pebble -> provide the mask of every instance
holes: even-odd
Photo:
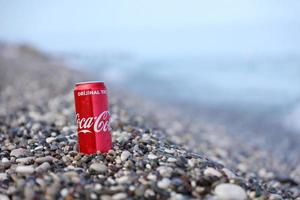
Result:
[[[177,160],[178,159],[174,158],[171,157],[167,159],[167,162],[169,162],[173,163],[177,161]]]
[[[99,163],[94,163],[90,165],[89,169],[92,171],[99,173],[106,173],[107,171],[107,166],[105,164]]]
[[[34,152],[35,151],[43,150],[45,148],[42,146],[36,146],[38,147],[34,148]]]
[[[217,185],[214,191],[219,200],[246,200],[247,198],[247,197],[246,193],[244,189],[237,185],[232,184],[228,183],[222,183],[224,184]]]
[[[204,170],[204,175],[207,176],[212,176],[221,177],[222,175],[220,172],[215,169],[211,167],[209,167]]]
[[[145,197],[147,198],[154,197],[155,196],[155,192],[151,189],[146,189],[145,193],[144,194]]]
[[[8,177],[6,173],[0,173],[0,181],[6,180]]]
[[[122,200],[127,199],[127,194],[125,193],[116,193],[118,194],[114,194],[112,197],[112,200]]]
[[[9,200],[9,197],[3,194],[0,194],[0,200]]]
[[[54,157],[50,156],[47,156],[43,157],[39,157],[35,159],[35,163],[40,164],[44,162],[49,162],[50,163],[54,161],[56,159]]]
[[[171,182],[170,179],[166,178],[161,179],[163,180],[158,181],[157,185],[159,188],[166,189],[169,187]]]
[[[1,160],[2,163],[8,163],[9,161],[9,159],[5,157],[4,156]]]
[[[170,154],[174,154],[175,152],[175,150],[173,149],[166,149],[168,148],[164,149],[165,152]]]
[[[222,171],[224,172],[228,179],[236,179],[237,177],[232,171],[226,168],[223,168]]]
[[[116,179],[116,182],[120,184],[129,184],[131,180],[128,176],[123,176],[121,177]]]
[[[35,171],[38,173],[42,173],[48,171],[51,167],[49,163],[47,162],[45,162],[43,163],[36,168]]]
[[[121,155],[121,159],[122,161],[126,161],[131,155],[132,154],[128,151],[123,151]]]
[[[26,149],[22,148],[17,148],[19,149],[15,149],[11,151],[10,156],[13,156],[18,158],[19,157],[27,156],[29,153],[30,152]]]
[[[148,173],[147,179],[149,180],[156,181],[157,180],[157,176],[151,173],[149,175]]]
[[[60,194],[64,197],[68,195],[68,193],[69,193],[67,188],[63,188],[60,192]]]
[[[34,167],[32,166],[17,166],[16,168],[16,172],[22,174],[33,174],[34,172]]]
[[[112,200],[112,199],[111,195],[101,195],[101,198],[99,199],[104,200]]]
[[[147,156],[149,158],[147,159],[154,160],[158,158],[159,157],[151,153]]]
[[[48,143],[52,143],[51,142],[56,140],[56,138],[54,137],[48,137],[47,139],[46,137],[46,142]]]
[[[270,195],[268,200],[282,200],[282,197],[280,195],[276,194],[272,194]]]
[[[160,174],[162,177],[171,177],[173,169],[170,167],[165,166],[161,166],[157,168],[157,170]]]
[[[25,158],[20,158],[16,159],[16,161],[17,163],[28,164],[32,163],[34,161],[34,157],[23,157]]]

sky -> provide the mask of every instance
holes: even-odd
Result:
[[[230,0],[226,1],[220,0],[203,1],[197,0],[184,1],[174,0],[159,0],[143,1],[137,0],[115,1],[81,1],[67,0],[63,1],[55,0],[47,1],[29,0],[25,1],[9,0],[0,0],[0,40],[28,42],[51,51],[76,52],[127,52],[147,57],[186,56],[194,56],[206,54],[212,55],[219,54],[223,55],[230,54],[255,55],[276,54],[300,54],[300,48],[300,1],[294,0],[289,1],[255,0],[236,1]]]

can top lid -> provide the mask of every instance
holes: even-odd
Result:
[[[98,83],[102,84],[105,82],[101,81],[84,81],[86,82],[82,82],[76,83],[76,85],[89,84]]]

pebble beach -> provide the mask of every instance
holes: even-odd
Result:
[[[297,151],[291,158],[292,162],[287,162],[280,156],[266,149],[246,144],[229,134],[224,127],[182,114],[180,110],[143,99],[134,94],[114,88],[109,88],[109,95],[113,144],[113,149],[104,154],[86,155],[78,153],[73,94],[72,90],[76,82],[90,80],[91,76],[69,68],[60,60],[50,57],[31,47],[7,44],[0,44],[0,199],[27,199],[94,199],[111,200],[134,199],[172,199],[239,200],[254,199],[261,200],[300,199],[300,163]]]

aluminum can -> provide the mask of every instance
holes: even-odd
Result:
[[[78,140],[78,144],[79,152],[86,154],[92,154],[100,152],[103,153],[108,152],[112,148],[111,129],[109,123],[110,116],[106,85],[102,82],[94,81],[92,82],[83,82],[77,83],[74,89],[75,107],[76,113],[76,117]]]

